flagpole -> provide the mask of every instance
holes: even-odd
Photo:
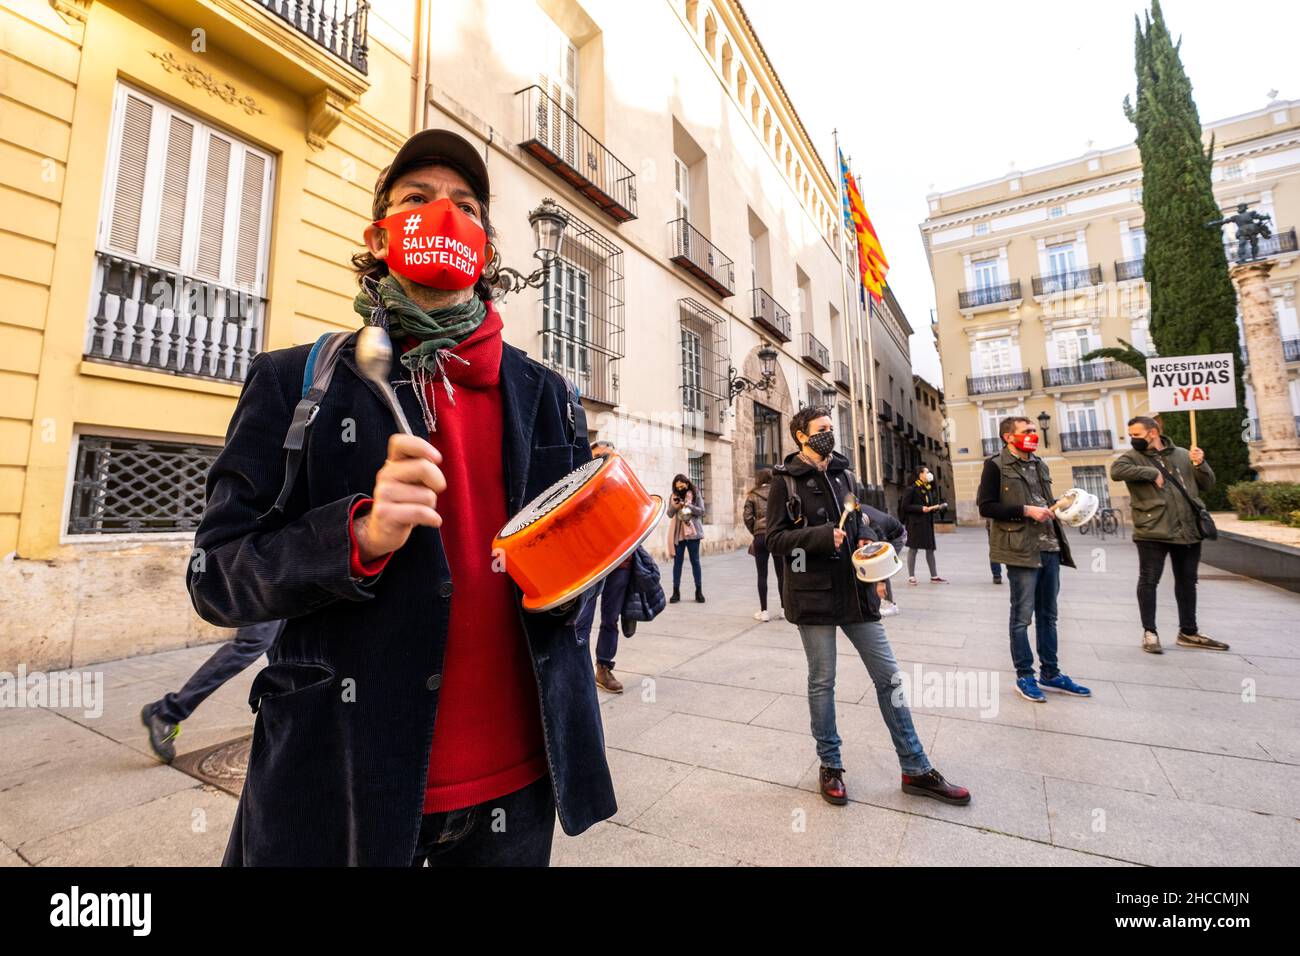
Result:
[[[864,376],[869,381],[870,392],[874,399],[879,400],[876,384],[873,340],[870,317],[870,297],[866,304],[866,338],[868,375]],[[880,484],[882,496],[884,491],[883,466],[881,458],[882,453],[880,441],[879,422],[872,409],[872,418],[875,434],[877,439],[875,443],[875,461],[876,473],[881,476]],[[861,194],[861,183],[858,187]]]
[[[843,176],[844,172],[836,128],[833,133],[835,151],[834,162],[836,171],[839,229],[839,255],[842,292],[842,314],[841,335],[844,355],[848,358],[849,378],[853,422],[855,434],[853,443],[858,473],[871,485],[872,479],[867,466],[868,460],[856,436],[861,435],[869,442],[864,430],[860,407],[860,378],[855,372],[854,353],[851,343],[850,329],[851,315],[848,299],[847,272],[847,256],[845,251],[846,227],[844,215],[845,201]]]

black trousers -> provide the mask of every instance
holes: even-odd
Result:
[[[778,598],[780,599],[783,590],[784,560],[781,556],[773,556],[767,549],[765,543],[765,533],[754,536],[753,543],[753,554],[755,559],[757,575],[757,586],[761,610],[767,610],[768,586],[768,563],[770,557],[776,573]]]
[[[515,866],[549,867],[556,811],[550,775],[543,775],[537,781],[507,795],[462,809],[423,815],[415,856],[411,865],[417,867]]]
[[[1144,630],[1156,631],[1157,588],[1161,579],[1167,554],[1173,569],[1176,596],[1181,633],[1197,634],[1196,607],[1196,590],[1201,549],[1201,543],[1182,545],[1159,541],[1139,541],[1135,542],[1139,557],[1139,573],[1136,594]]]

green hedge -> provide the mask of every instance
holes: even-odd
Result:
[[[1257,482],[1238,482],[1227,488],[1227,495],[1238,516],[1244,518],[1271,518],[1293,526],[1300,527],[1300,483],[1286,482]]]

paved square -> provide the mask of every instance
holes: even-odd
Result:
[[[924,693],[926,673],[972,672],[997,681],[994,702],[921,699],[914,708],[916,727],[935,765],[974,794],[970,807],[953,807],[901,794],[896,761],[865,668],[842,635],[836,696],[850,804],[831,808],[816,794],[816,753],[807,727],[806,668],[797,630],[786,621],[757,622],[752,558],[742,552],[704,559],[705,606],[686,599],[621,643],[616,668],[627,692],[600,698],[620,812],[576,839],[556,833],[556,865],[1220,865],[1296,865],[1300,852],[1300,597],[1203,565],[1199,612],[1204,631],[1233,645],[1227,654],[1171,647],[1176,624],[1170,574],[1161,585],[1160,606],[1167,651],[1159,658],[1142,653],[1135,601],[1136,553],[1130,541],[1072,537],[1079,569],[1063,571],[1060,654],[1063,669],[1095,695],[1031,705],[1014,694],[1007,638],[1008,588],[990,583],[983,529],[965,528],[939,538],[938,566],[950,585],[893,583],[904,612],[885,623],[901,667]],[[214,648],[209,645],[101,665],[108,697],[102,717],[45,709],[0,711],[0,865],[216,865],[221,857],[236,801],[152,759],[137,713],[141,704],[178,685]],[[245,702],[252,668],[203,704],[178,738],[182,753],[249,733],[253,721]]]

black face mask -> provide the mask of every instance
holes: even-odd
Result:
[[[832,429],[810,435],[806,443],[809,448],[822,458],[827,458],[835,448],[834,430]]]
[[[687,490],[687,486],[675,486],[674,491],[678,494],[684,494]]]
[[[1133,449],[1142,452],[1146,451],[1149,446],[1148,440],[1144,438],[1131,438],[1131,444]]]

